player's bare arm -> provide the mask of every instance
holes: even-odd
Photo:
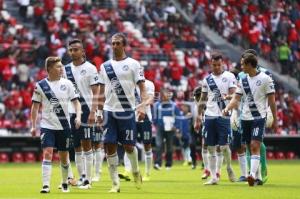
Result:
[[[203,114],[208,98],[208,93],[206,92],[201,92],[201,94],[198,104],[198,113],[197,117],[195,121],[194,128],[197,132],[201,129],[200,128],[202,121]]]
[[[75,124],[75,128],[78,129],[80,127],[81,123],[81,114],[82,110],[81,109],[81,105],[78,99],[76,99],[72,101],[72,103],[74,107],[76,113]]]
[[[239,104],[241,100],[241,95],[236,93],[235,92],[234,96],[226,107],[223,111],[223,115],[226,116],[227,116],[232,109],[237,109],[239,106]]]
[[[140,90],[141,102],[136,108],[137,110],[138,121],[140,121],[144,119],[145,117],[146,104],[148,97],[148,95],[146,91],[145,83],[144,81],[140,81],[138,84]]]
[[[105,94],[104,96],[105,90],[105,86],[104,84],[100,84],[99,94],[98,99],[98,105],[97,103],[98,107],[97,120],[98,125],[101,126],[103,121],[103,107],[105,100]]]
[[[268,105],[269,105],[272,112],[273,118],[274,118],[273,121],[272,127],[276,132],[277,128],[277,113],[276,115],[277,110],[276,105],[275,95],[273,92],[272,94],[268,94]]]
[[[31,108],[31,121],[32,127],[30,133],[31,131],[31,134],[33,137],[36,136],[36,123],[38,115],[39,107],[40,107],[40,103],[36,102],[33,102]]]
[[[88,120],[88,124],[91,126],[92,125],[96,122],[96,117],[97,105],[98,99],[97,99],[99,96],[99,85],[92,85],[91,88],[93,94],[92,105]]]

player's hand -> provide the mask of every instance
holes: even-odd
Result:
[[[32,127],[30,131],[30,132],[33,138],[34,137],[36,136],[36,128]]]
[[[88,124],[89,126],[93,126],[95,124],[96,120],[96,118],[95,114],[96,116],[95,112],[91,111],[88,118]]]
[[[229,116],[229,110],[226,108],[222,110],[222,115],[225,116]]]
[[[76,117],[75,120],[75,128],[78,129],[80,128],[81,124],[81,118],[80,117]]]
[[[272,128],[276,134],[278,127],[277,122],[278,121],[274,119],[272,124]]]
[[[139,104],[136,108],[137,112],[137,117],[138,121],[140,121],[144,120],[146,114],[145,111],[145,105],[143,103]]]

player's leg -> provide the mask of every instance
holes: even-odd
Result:
[[[124,149],[127,156],[130,161],[132,173],[137,190],[141,188],[142,181],[142,177],[140,171],[138,163],[138,152],[136,146],[135,148],[136,140],[136,128],[135,113],[132,111],[125,111],[127,112],[117,113],[118,118],[117,123],[119,128],[118,141],[123,144]]]
[[[190,145],[191,155],[190,153],[192,160],[192,169],[195,169],[197,165],[196,146],[196,136],[195,134],[197,133],[193,132],[191,134],[191,140]]]
[[[223,164],[224,156],[223,152],[220,147],[221,146],[217,145],[216,150],[216,174],[219,182],[221,175],[221,169]]]
[[[266,183],[267,179],[268,181],[267,170],[267,162],[266,151],[266,147],[262,141],[260,148],[260,152],[261,160],[260,158],[261,162],[260,160],[261,166],[261,171],[262,179],[263,183]]]
[[[48,129],[43,129],[42,127],[41,132],[41,145],[43,152],[42,171],[42,183],[43,185],[41,190],[40,193],[49,193],[50,191],[50,182],[52,170],[52,164],[53,148],[55,145],[55,136],[54,132]]]
[[[244,142],[242,145],[242,133],[241,135],[240,131],[233,131],[232,135],[232,144],[231,142],[232,149],[236,151],[238,155],[238,159],[240,170],[241,175],[238,180],[240,182],[248,181],[247,180],[247,171],[248,171],[247,167],[246,150],[246,146]]]
[[[249,186],[252,186],[259,181],[259,184],[261,181],[261,176],[259,175],[257,175],[259,167],[260,161],[260,146],[263,139],[264,130],[265,124],[265,120],[263,119],[252,120],[251,141],[250,147],[251,153],[251,161],[250,174],[248,177],[248,182]]]
[[[71,128],[71,132],[73,140],[73,145],[75,153],[75,164],[79,177],[79,181],[78,179],[77,185],[80,186],[83,184],[85,177],[85,166],[84,168],[85,162],[85,158],[83,155],[80,139],[81,139],[80,136],[81,127],[78,129],[75,128],[75,122],[76,114],[71,114],[70,120]]]
[[[86,125],[88,124],[84,123],[83,122],[82,130],[84,130],[80,132],[81,136],[81,145],[83,150],[83,154],[85,159],[85,163],[84,165],[86,173],[86,177],[83,183],[79,188],[84,189],[90,189],[91,187],[92,170],[93,162],[93,155],[92,144],[91,140],[92,128]]]
[[[62,192],[68,192],[70,191],[68,187],[68,177],[71,165],[70,166],[69,156],[70,142],[71,134],[71,130],[69,129],[70,130],[64,129],[66,130],[58,131],[56,132],[55,137],[55,145],[59,153],[60,161],[61,172],[62,178],[62,182],[61,186]]]
[[[117,167],[119,163],[119,161],[117,151],[117,144],[118,140],[117,138],[118,134],[117,123],[114,118],[112,112],[108,111],[104,111],[103,113],[104,117],[104,125],[103,129],[104,137],[104,146],[107,157],[107,160],[110,177],[112,181],[112,188],[108,191],[111,193],[116,193],[120,192],[120,180],[119,180]]]
[[[217,172],[217,164],[216,149],[217,142],[216,122],[216,118],[214,117],[206,117],[204,122],[205,128],[205,129],[207,132],[205,142],[207,145],[209,157],[208,155],[208,166],[212,176],[210,180],[203,184],[206,185],[213,185],[218,183]]]
[[[204,170],[203,171],[202,179],[206,179],[210,176],[209,163],[209,155],[206,142],[207,135],[207,131],[205,129],[204,124],[203,126],[201,134],[202,132],[202,143],[201,152],[203,163]]]
[[[231,150],[229,146],[231,139],[232,135],[230,123],[230,118],[225,118],[221,117],[217,119],[218,123],[217,127],[218,131],[218,143],[220,147],[220,151],[223,152],[223,153],[227,167],[226,168],[229,180],[232,182],[235,182],[236,180],[234,172],[232,168],[231,161]]]
[[[93,134],[92,141],[94,157],[93,163],[94,167],[94,174],[92,180],[93,181],[99,181],[101,176],[102,170],[102,166],[105,155],[103,143],[101,143],[102,133],[100,129],[96,127],[96,124],[93,128]]]
[[[147,117],[142,123],[142,127],[141,132],[142,142],[144,143],[145,157],[145,174],[143,177],[143,181],[149,181],[150,179],[150,171],[152,166],[153,158],[152,148],[151,144],[152,140],[152,124]],[[138,132],[140,132],[138,128]]]
[[[156,157],[154,167],[154,169],[159,170],[161,169],[162,161],[162,155],[164,143],[164,131],[161,127],[157,126],[156,131],[156,135],[155,139],[156,145]]]
[[[166,132],[165,130],[164,134],[165,132],[166,146],[166,161],[165,166],[168,171],[172,166],[173,162],[173,154],[174,138],[174,134],[176,133],[172,132]]]

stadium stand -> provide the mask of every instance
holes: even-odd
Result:
[[[119,31],[127,33],[129,44],[126,50],[145,67],[145,77],[154,82],[156,91],[163,87],[167,87],[173,90],[175,101],[186,100],[191,100],[192,91],[209,72],[208,59],[212,50],[191,24],[186,22],[171,1],[144,1],[124,0],[112,1],[108,0],[98,1],[82,1],[54,0],[32,0],[29,5],[22,4],[22,0],[14,0],[12,4],[19,7],[19,13],[9,12],[4,2],[0,0],[0,130],[4,130],[14,134],[24,134],[29,132],[29,115],[31,103],[31,97],[34,87],[34,82],[46,76],[44,68],[44,59],[50,55],[56,55],[62,57],[64,63],[68,63],[70,59],[67,54],[66,43],[69,39],[74,37],[82,39],[85,45],[86,57],[99,68],[100,64],[111,57],[109,38],[114,33]],[[194,15],[195,23],[206,23],[233,44],[240,45],[246,48],[251,47],[257,49],[263,57],[275,62],[290,66],[287,70],[283,67],[283,72],[295,76],[300,77],[299,61],[300,57],[299,34],[300,23],[299,4],[292,5],[288,2],[278,1],[271,7],[262,3],[265,1],[257,1],[259,5],[245,1],[228,0],[226,5],[220,1],[215,0],[210,6],[207,0],[179,0],[177,1],[187,5],[187,11]],[[294,135],[300,133],[300,108],[299,97],[283,89],[282,85],[277,85],[277,97],[279,128],[278,132],[267,132],[279,135]],[[226,69],[231,70],[237,65],[229,59],[225,58]],[[287,60],[276,52],[282,47],[282,53],[289,51]],[[281,46],[284,42],[289,45]]]

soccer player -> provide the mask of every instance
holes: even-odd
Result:
[[[150,179],[150,170],[152,165],[153,157],[151,142],[152,140],[152,120],[151,105],[153,104],[154,98],[154,94],[155,88],[153,83],[149,80],[145,80],[145,84],[146,90],[148,97],[146,101],[145,100],[146,111],[146,115],[144,120],[142,121],[136,121],[137,135],[138,139],[139,139],[143,142],[145,153],[145,173],[143,177],[143,181],[149,181]],[[125,170],[124,172],[119,174],[120,179],[130,180],[130,178],[129,174],[131,171],[131,167],[130,162],[125,152],[124,157],[124,162]],[[135,92],[136,102],[140,104],[140,92],[139,87],[137,87]]]
[[[241,137],[242,131],[241,133],[239,129],[238,131],[233,131],[233,147],[237,150],[240,167],[241,173],[241,177],[240,175],[239,181],[247,181],[247,165],[246,160],[248,163],[249,168],[250,166],[250,152],[247,148],[247,152],[246,150],[246,146],[243,140],[243,142],[242,143]],[[263,183],[266,183],[267,179],[268,179],[267,174],[266,150],[266,148],[263,142],[261,142],[260,155],[260,160],[262,179]],[[246,53],[250,53],[256,56],[257,58],[257,52],[252,49],[248,49],[243,52],[241,59],[241,63],[243,60],[243,58]],[[257,70],[263,72],[268,75],[272,78],[272,74],[266,69],[259,65],[257,65]],[[242,72],[238,73],[238,77],[237,78],[238,80],[244,78],[246,75],[246,73],[242,71]]]
[[[81,104],[82,110],[82,124],[79,129],[74,128],[74,122],[75,116],[73,113],[71,116],[71,126],[73,137],[75,153],[75,162],[78,172],[80,176],[79,184],[79,188],[84,189],[91,189],[92,167],[93,163],[92,136],[92,127],[96,121],[97,101],[97,97],[99,94],[100,87],[99,86],[99,76],[96,67],[89,62],[85,60],[85,54],[81,40],[78,39],[74,39],[68,42],[68,52],[72,60],[73,61],[65,66],[65,76],[75,85],[76,91],[80,95],[79,100]],[[70,112],[72,113],[75,111],[71,110]],[[82,149],[84,155],[82,157]]]
[[[202,117],[205,105],[206,107],[204,122],[205,130],[208,132],[205,138],[205,142],[208,146],[209,158],[209,169],[211,173],[211,179],[203,184],[208,185],[214,185],[218,183],[219,179],[217,176],[217,172],[219,172],[223,162],[223,153],[226,159],[227,165],[227,171],[230,181],[235,181],[234,174],[231,165],[231,152],[228,144],[229,138],[231,134],[230,119],[222,116],[222,110],[225,106],[226,100],[230,99],[235,91],[236,87],[236,81],[235,77],[232,73],[223,70],[223,56],[219,53],[212,53],[211,58],[211,65],[212,73],[203,80],[202,90],[200,99],[200,103],[198,107],[198,114],[197,121],[198,125],[194,125],[199,127],[202,122]],[[218,158],[216,157],[217,149],[217,145],[219,145],[220,149],[218,153]]]
[[[276,119],[277,119],[276,113],[275,92],[274,83],[271,77],[262,72],[257,69],[257,57],[251,53],[245,53],[242,60],[242,69],[247,75],[241,79],[240,79],[238,88],[234,97],[226,107],[223,111],[223,114],[226,115],[234,108],[238,108],[238,104],[243,96],[245,100],[242,105],[241,124],[242,134],[242,138],[250,148],[251,154],[251,163],[250,174],[247,178],[249,186],[253,186],[258,184],[262,184],[259,166],[260,162],[260,151],[261,143],[263,140],[263,136],[265,129],[265,123],[268,106],[269,105],[271,109],[274,120],[272,126],[275,130],[277,127]]]
[[[198,139],[201,140],[201,154],[203,161],[203,165],[204,171],[203,169],[203,174],[201,177],[202,179],[206,179],[210,176],[210,172],[208,166],[208,154],[207,145],[205,144],[205,140],[206,132],[204,126],[205,125],[202,125],[202,129],[198,122],[195,119],[194,132],[192,132],[191,137],[192,141],[191,142],[191,154],[194,167],[196,166],[196,144]],[[197,113],[201,95],[201,86],[198,86],[194,91],[194,97],[195,101],[197,108],[196,106],[195,118],[197,118],[198,113]],[[200,127],[201,128],[201,135],[200,132]]]
[[[103,111],[103,118],[98,116],[98,122],[103,124],[104,143],[110,175],[113,185],[109,192],[114,193],[120,192],[120,183],[117,168],[118,164],[117,145],[118,142],[122,144],[129,159],[131,164],[134,181],[137,189],[141,189],[142,179],[138,164],[137,150],[135,146],[136,142],[136,123],[135,118],[136,116],[139,122],[145,118],[145,102],[147,97],[143,67],[135,60],[127,56],[125,52],[125,48],[127,44],[126,36],[122,33],[116,33],[111,37],[111,42],[113,53],[113,58],[101,65],[100,74],[100,82],[99,111]],[[137,107],[135,103],[135,89],[137,85],[140,90],[141,102]],[[135,110],[137,115],[135,116]]]
[[[36,126],[39,108],[42,107],[41,128],[41,144],[43,151],[42,174],[43,187],[42,188],[41,193],[50,193],[50,182],[52,167],[51,163],[53,154],[53,148],[56,147],[59,153],[61,165],[62,179],[62,192],[69,192],[68,183],[68,171],[70,166],[68,149],[69,151],[70,137],[70,118],[68,110],[68,105],[71,100],[75,109],[75,118],[74,120],[75,128],[79,128],[81,121],[81,109],[75,89],[73,85],[69,80],[62,78],[63,68],[60,58],[56,57],[48,57],[45,62],[45,65],[48,76],[37,83],[32,97],[31,118],[32,127],[31,132],[32,136],[35,136],[37,131]]]

